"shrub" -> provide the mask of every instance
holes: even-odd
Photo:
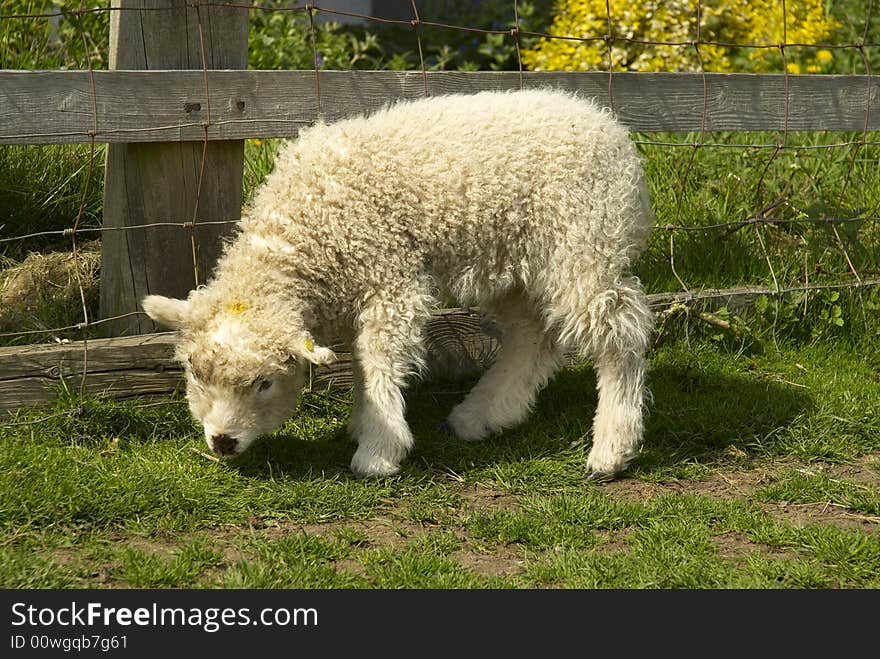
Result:
[[[789,0],[785,5],[787,12],[784,22],[780,0],[709,0],[701,3],[699,56],[690,42],[697,39],[697,4],[692,0],[648,0],[639,4],[610,0],[613,66],[617,70],[649,71],[666,70],[697,71],[701,69],[701,58],[706,70],[719,71],[743,70],[757,72],[781,70],[782,59],[779,48],[745,48],[746,45],[775,45],[782,42],[804,44],[819,44],[828,39],[841,23],[826,14],[824,0]],[[523,62],[533,70],[569,70],[604,69],[608,67],[608,47],[604,38],[609,32],[607,0],[557,0],[555,17],[549,35],[594,39],[590,41],[543,38],[523,54]],[[791,73],[828,71],[834,59],[829,49],[786,48],[786,63]]]
[[[269,11],[255,11],[250,15],[249,32],[249,67],[256,69],[309,69],[315,66],[314,53],[317,49],[319,69],[382,69],[383,54],[376,35],[369,32],[358,33],[344,28],[336,22],[314,21],[314,48],[312,38],[312,30],[307,12]]]
[[[4,0],[0,12],[5,16],[21,16],[17,18],[0,20],[0,69],[87,69],[86,51],[94,68],[107,68],[110,11],[105,11],[77,14],[64,14],[60,13],[81,9],[89,10],[107,7],[109,3],[95,0],[84,2],[77,0]]]

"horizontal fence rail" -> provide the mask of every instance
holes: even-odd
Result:
[[[87,354],[83,342],[5,347],[0,347],[0,422],[5,414],[23,407],[52,401],[64,387],[73,392],[80,388],[92,395],[107,395],[117,398],[167,395],[184,389],[181,366],[174,358],[175,332],[162,332],[136,336],[89,340]],[[478,371],[491,363],[498,346],[499,335],[495,327],[470,309],[442,309],[434,312],[426,329],[429,370],[434,375],[451,374],[460,375]],[[350,344],[333,343],[338,361],[326,366],[313,367],[309,384],[312,390],[352,386],[352,366]]]
[[[0,144],[203,141],[292,136],[321,117],[328,121],[376,110],[395,100],[420,98],[429,95],[512,89],[550,87],[578,92],[614,110],[623,123],[638,132],[762,131],[880,131],[880,77],[865,75],[825,75],[605,72],[523,72],[519,72],[320,71],[316,71],[162,70],[28,71],[0,70]]]

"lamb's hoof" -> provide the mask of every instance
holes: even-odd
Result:
[[[437,430],[442,433],[448,436],[452,437],[456,437],[456,433],[451,425],[448,421],[449,420],[445,420],[437,426]]]
[[[635,452],[624,452],[604,450],[600,450],[594,445],[588,456],[586,464],[587,479],[597,482],[606,482],[614,479],[626,470],[630,462],[635,456]]]
[[[459,407],[455,407],[452,411],[449,417],[441,424],[441,428],[445,427],[448,428],[448,433],[460,440],[468,442],[472,442],[481,441],[485,439],[491,434],[491,430],[483,420],[463,410]]]
[[[610,472],[590,471],[587,476],[587,480],[597,483],[605,483],[609,482],[613,480],[618,476],[618,472]]]
[[[358,450],[353,457],[349,467],[357,479],[368,478],[377,478],[394,475],[399,472],[400,465],[380,456]]]

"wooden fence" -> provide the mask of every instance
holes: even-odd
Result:
[[[124,314],[137,310],[137,301],[148,293],[184,296],[199,278],[204,281],[217,254],[221,233],[212,222],[236,220],[240,212],[244,138],[291,137],[320,117],[327,121],[374,110],[392,101],[458,92],[548,87],[577,91],[611,108],[633,131],[703,133],[710,131],[880,131],[880,77],[858,75],[794,75],[693,73],[334,71],[246,71],[247,9],[228,6],[191,6],[180,0],[155,0],[150,7],[169,11],[123,11],[140,7],[136,0],[114,0],[111,27],[111,71],[0,71],[0,144],[107,143],[104,228],[126,229],[102,234],[102,316],[125,316],[115,328],[118,334],[137,334],[154,329],[144,316]],[[0,411],[53,398],[62,380],[78,386],[84,376],[89,393],[108,392],[118,396],[166,393],[180,384],[180,371],[171,360],[171,335],[161,334],[75,343],[0,349]],[[495,337],[467,310],[439,311],[428,333],[435,365],[450,364],[450,360],[478,366],[493,353]],[[315,374],[320,381],[347,382],[345,361],[333,370]],[[694,295],[654,295],[654,304],[693,300]],[[179,227],[137,228],[160,220],[173,220]]]
[[[199,141],[204,138],[209,96],[212,116],[206,133],[208,141],[291,136],[315,121],[319,114],[314,71],[200,71],[196,70],[128,71],[99,70],[93,72],[97,113],[94,121],[90,73],[81,71],[0,71],[0,144],[88,143],[95,123],[97,141],[110,143]],[[638,132],[698,132],[705,126],[706,131],[880,131],[880,76],[678,73],[523,72],[524,88],[550,87],[576,91],[614,109],[621,122]],[[421,98],[426,94],[422,71],[319,71],[321,114],[327,121],[378,109],[393,100]],[[517,71],[438,71],[425,74],[430,95],[513,89],[521,86]]]
[[[171,331],[137,336],[90,340],[86,351],[82,342],[6,347],[0,348],[0,414],[23,406],[44,403],[55,398],[63,387],[76,392],[82,384],[89,393],[111,395],[119,398],[160,396],[183,390],[182,368],[173,358],[175,334]],[[428,370],[433,375],[459,375],[477,372],[490,364],[499,346],[499,335],[495,327],[472,309],[441,309],[434,313],[426,329],[426,341],[428,349]],[[773,293],[765,288],[738,287],[733,289],[705,290],[698,293],[670,293],[649,295],[650,306],[658,312],[675,303],[691,304],[703,298],[736,310],[759,295]],[[352,379],[350,345],[330,345],[339,359],[331,365],[312,368],[311,389],[350,386]]]

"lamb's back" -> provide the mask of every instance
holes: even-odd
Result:
[[[458,271],[477,261],[488,271],[528,259],[538,251],[543,259],[558,241],[596,244],[599,252],[621,249],[638,239],[639,228],[608,226],[607,206],[637,206],[642,200],[633,192],[641,183],[641,169],[627,130],[592,102],[561,91],[534,90],[442,96],[395,104],[366,117],[358,117],[308,129],[280,151],[275,169],[255,199],[252,229],[280,236],[328,279],[362,280],[371,276],[390,277],[397,271],[414,271],[431,264],[435,270]]]

